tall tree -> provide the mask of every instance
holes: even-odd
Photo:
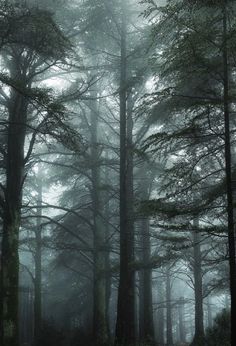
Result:
[[[92,189],[93,222],[94,226],[93,232],[94,242],[93,246],[94,256],[94,319],[93,323],[94,333],[94,340],[97,346],[102,346],[107,345],[108,341],[107,310],[106,306],[107,302],[106,285],[106,276],[105,272],[106,268],[105,245],[106,241],[105,236],[105,224],[102,213],[101,178],[101,168],[99,164],[100,156],[100,150],[98,137],[99,109],[99,102],[95,91],[92,98],[94,99],[91,104],[91,159],[92,165],[91,169]]]
[[[178,1],[174,4],[169,3],[163,8],[158,8],[154,1],[150,1],[146,14],[157,12],[161,19],[158,25],[162,32],[158,30],[160,40],[164,37],[169,40],[170,46],[162,45],[165,62],[160,76],[165,77],[161,80],[164,82],[162,91],[160,90],[159,96],[166,94],[169,99],[167,102],[160,99],[157,108],[162,113],[164,109],[176,115],[175,122],[181,131],[167,131],[163,138],[179,142],[182,152],[189,152],[188,146],[195,137],[195,152],[191,151],[194,156],[197,152],[197,164],[202,172],[199,183],[205,182],[204,186],[208,186],[208,191],[204,198],[208,211],[218,204],[221,199],[225,207],[222,216],[227,215],[227,226],[229,257],[231,301],[231,317],[234,321],[236,308],[235,299],[235,241],[233,215],[233,198],[231,150],[235,140],[233,121],[229,120],[234,101],[232,92],[235,81],[232,71],[235,67],[235,61],[232,53],[235,48],[235,27],[231,19],[235,12],[235,5],[233,1],[224,1],[210,2],[196,1],[189,7],[186,1]],[[216,191],[211,182],[214,175],[221,176],[221,184]],[[232,327],[231,334],[231,344],[235,344],[235,332]],[[185,162],[187,167],[194,167],[190,162],[182,158],[178,161]],[[202,215],[204,208],[199,202],[197,210]],[[163,28],[169,26],[169,37],[165,36]],[[200,137],[204,143],[205,148],[201,148]],[[214,18],[209,29],[209,18]],[[211,157],[211,164],[206,161],[206,157]],[[189,62],[189,67],[185,67],[186,58]],[[177,152],[177,156],[181,157],[181,151]],[[182,126],[180,119],[179,115],[182,116]],[[184,146],[185,138],[188,145]],[[214,219],[213,211],[210,217]],[[215,147],[211,146],[215,141]],[[197,186],[195,182],[192,188]],[[193,207],[189,205],[189,211]],[[186,187],[182,192],[187,191]]]
[[[1,268],[1,344],[5,346],[18,346],[18,283],[19,265],[18,250],[20,221],[21,223],[22,192],[27,173],[26,166],[32,152],[38,132],[50,133],[57,138],[56,128],[49,130],[53,118],[55,123],[62,125],[63,121],[58,119],[62,114],[62,109],[44,92],[32,88],[33,77],[38,74],[43,67],[45,59],[51,61],[60,59],[68,44],[49,13],[35,9],[29,9],[19,6],[18,11],[21,21],[17,23],[17,32],[15,32],[15,41],[20,42],[11,44],[4,50],[4,59],[10,75],[2,78],[11,88],[11,92],[7,106],[7,112],[5,136],[5,180],[3,206],[3,226]],[[30,105],[35,101],[41,109],[46,109],[47,115],[33,130],[27,154],[25,156],[26,144],[26,135],[31,131],[28,131],[31,119],[28,112]],[[46,46],[41,43],[45,40],[49,44]]]
[[[118,296],[117,314],[116,335],[115,345],[131,345],[135,343],[135,273],[131,265],[134,259],[134,238],[133,225],[129,223],[128,202],[127,198],[128,194],[129,182],[127,178],[128,169],[127,162],[127,8],[124,0],[121,3],[121,40],[120,63],[120,83],[119,87],[120,107],[120,274]]]
[[[234,345],[236,342],[236,332],[233,326],[234,322],[236,318],[236,263],[235,240],[234,218],[233,195],[232,174],[231,151],[231,135],[230,112],[229,82],[230,74],[230,69],[232,66],[229,67],[230,62],[229,57],[229,50],[228,37],[229,33],[228,26],[228,17],[230,8],[231,7],[227,5],[231,2],[226,0],[222,3],[223,27],[222,39],[223,75],[223,86],[224,90],[223,94],[224,116],[224,126],[225,160],[226,187],[227,197],[228,230],[229,261],[230,273],[230,282],[231,304],[231,345]]]

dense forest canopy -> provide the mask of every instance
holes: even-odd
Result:
[[[232,0],[0,0],[0,282],[0,346],[235,346],[236,338],[233,324],[236,319],[235,207],[236,192],[235,81],[236,63],[236,4]]]

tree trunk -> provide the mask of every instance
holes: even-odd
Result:
[[[104,346],[108,344],[107,317],[106,301],[107,303],[106,289],[105,268],[106,270],[105,255],[104,249],[105,243],[105,226],[102,217],[101,197],[100,188],[101,182],[99,162],[98,132],[98,102],[96,99],[96,92],[93,96],[94,100],[91,109],[91,157],[92,167],[91,171],[92,175],[92,196],[93,212],[94,234],[94,284],[93,321],[93,327],[94,341],[96,346]]]
[[[126,11],[125,0],[122,0],[122,15],[121,38],[120,92],[120,274],[118,294],[117,315],[116,331],[115,344],[122,346],[135,345],[135,273],[130,264],[134,261],[134,232],[132,210],[133,178],[132,174],[133,168],[131,156],[127,157],[127,101],[127,79],[126,34]],[[130,150],[128,155],[132,155],[132,150]]]
[[[157,301],[158,305],[157,314],[157,341],[159,346],[163,346],[164,344],[164,319],[165,321],[164,314],[164,303],[163,303],[165,299],[163,289],[163,282],[161,277],[158,277],[157,286]]]
[[[228,237],[229,255],[230,277],[231,308],[231,344],[232,346],[236,344],[236,333],[234,325],[236,318],[236,274],[235,251],[235,239],[234,226],[233,203],[232,183],[231,158],[231,150],[230,127],[230,122],[229,99],[229,72],[228,49],[227,38],[228,34],[227,21],[227,0],[223,1],[223,58],[224,80],[224,111],[225,133],[225,168],[226,178],[227,200],[228,224]]]
[[[111,336],[110,327],[110,312],[109,312],[111,293],[111,273],[110,275],[111,269],[110,258],[110,254],[109,250],[107,250],[106,249],[105,256],[105,269],[106,277],[105,275],[106,289],[106,301],[105,305],[106,309],[105,315],[106,313],[106,326],[108,338],[110,341]],[[109,248],[109,241],[110,233],[109,226],[110,225],[106,224],[105,235],[106,241],[106,245],[107,249]],[[106,213],[106,220],[109,220],[109,215],[110,214]]]
[[[35,238],[36,242],[35,247],[35,268],[34,289],[34,342],[35,346],[40,346],[41,342],[42,318],[42,236],[41,223],[42,207],[41,209],[42,201],[42,181],[39,177],[38,194],[38,201],[37,216],[38,214],[37,223],[37,228],[35,234]]]
[[[185,323],[184,320],[184,297],[180,298],[178,306],[179,325],[179,339],[180,343],[185,343],[186,341]]]
[[[171,293],[171,282],[170,269],[168,266],[166,273],[166,308],[167,326],[166,334],[167,342],[167,346],[173,346],[173,341],[172,322],[172,303],[171,298],[172,300]]]
[[[105,191],[103,200],[104,208],[103,207],[104,214],[104,218],[105,222],[104,226],[105,230],[104,247],[105,275],[105,293],[106,295],[105,300],[106,300],[105,304],[106,312],[105,310],[106,320],[106,328],[107,332],[108,340],[111,340],[110,321],[110,307],[111,289],[112,279],[111,272],[110,253],[110,249],[111,243],[110,238],[111,234],[110,233],[110,226],[109,222],[110,218],[110,197],[109,192]],[[104,184],[109,184],[109,167],[110,166],[106,165],[103,178]],[[106,152],[106,157],[107,163],[109,159],[108,152]]]
[[[140,328],[140,339],[145,343],[152,344],[154,341],[154,328],[153,317],[152,294],[152,270],[148,268],[145,268],[145,264],[148,264],[150,259],[150,244],[149,223],[149,219],[144,219],[141,224],[141,229],[142,235],[141,233],[142,255],[142,261],[144,268],[140,273],[140,304],[139,302],[140,310],[140,319],[139,324]]]
[[[208,295],[207,300],[207,318],[208,322],[207,324],[208,328],[212,328],[213,324],[212,309],[211,303],[211,299]]]
[[[194,248],[193,249],[194,253],[193,262],[194,286],[195,304],[195,334],[193,339],[192,346],[204,346],[204,324],[203,301],[202,278],[202,267],[201,244],[201,236],[196,228],[193,233],[193,244]],[[198,220],[194,220],[194,224],[198,229]]]
[[[19,263],[18,251],[19,233],[21,214],[22,190],[24,179],[24,146],[26,129],[27,107],[27,99],[12,89],[9,111],[9,117],[6,164],[6,179],[5,202],[3,221],[2,251],[1,264],[1,346],[18,346],[19,341],[18,334],[18,285]]]

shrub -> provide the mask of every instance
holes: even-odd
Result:
[[[230,346],[230,312],[225,309],[222,312],[217,315],[214,321],[214,324],[212,328],[208,328],[206,332],[206,342],[207,346]]]

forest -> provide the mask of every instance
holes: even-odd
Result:
[[[235,256],[236,182],[236,5],[234,0],[0,0],[0,346],[236,346],[236,340],[236,260]]]

